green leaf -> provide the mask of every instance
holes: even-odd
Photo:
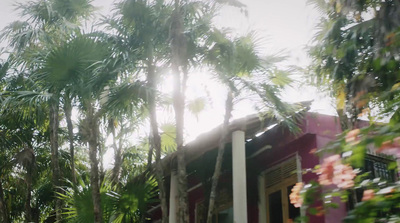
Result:
[[[171,152],[176,151],[176,140],[175,142],[176,134],[176,129],[175,124],[169,123],[165,123],[160,126],[161,131],[160,136],[161,134],[161,146],[165,151],[166,152]]]

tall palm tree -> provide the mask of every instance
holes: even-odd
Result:
[[[188,79],[190,70],[202,64],[202,60],[204,57],[205,46],[204,41],[207,37],[212,26],[212,20],[218,9],[214,3],[210,4],[203,1],[184,1],[174,0],[174,10],[171,15],[171,23],[169,32],[170,40],[170,45],[171,59],[170,64],[173,77],[173,106],[175,114],[176,130],[177,161],[178,189],[179,200],[178,211],[178,222],[189,222],[189,218],[187,190],[186,167],[184,152],[184,119],[186,99],[185,97]]]
[[[14,49],[13,54],[18,63],[22,64],[30,69],[36,69],[36,59],[37,51],[45,52],[55,45],[58,45],[76,30],[81,20],[89,15],[93,8],[89,0],[70,0],[66,1],[60,0],[39,0],[17,5],[18,8],[27,19],[24,21],[17,21],[12,23],[3,30],[2,38],[8,40],[10,46]],[[53,177],[53,183],[55,190],[58,190],[60,183],[60,174],[58,145],[59,111],[59,106],[62,87],[56,86],[44,87],[52,94],[52,98],[48,101],[49,105],[50,137]],[[61,221],[61,205],[60,200],[56,199],[56,221]],[[45,83],[42,78],[42,86],[46,86]]]
[[[234,100],[241,95],[247,97],[253,94],[260,98],[262,103],[267,105],[270,110],[274,110],[275,116],[268,118],[281,119],[285,119],[294,114],[293,110],[287,105],[279,99],[278,95],[285,85],[290,83],[290,79],[283,73],[277,70],[273,63],[278,58],[273,58],[263,59],[257,50],[257,43],[255,42],[253,33],[230,40],[225,32],[215,29],[209,39],[211,42],[212,48],[208,51],[207,60],[218,79],[227,87],[227,93],[225,107],[225,113],[218,148],[216,163],[212,179],[207,216],[207,222],[211,223],[214,211],[217,192],[218,181],[221,173],[221,169],[224,151],[228,138],[230,120],[234,106]],[[273,81],[278,78],[283,81]],[[283,74],[284,77],[278,77]],[[273,83],[279,83],[278,85]]]
[[[16,175],[23,174],[22,178],[25,184],[23,196],[25,203],[23,212],[25,215],[25,221],[29,222],[33,220],[33,210],[31,205],[32,197],[33,185],[36,175],[36,150],[40,145],[43,136],[43,132],[48,128],[44,117],[48,112],[44,100],[37,100],[26,93],[32,89],[31,80],[20,75],[9,74],[0,81],[6,84],[1,93],[1,103],[0,114],[1,112],[0,126],[2,137],[0,150],[2,162],[0,169],[1,173],[1,178],[5,177],[9,174],[9,180],[12,173]],[[2,221],[9,222],[12,218],[8,212],[8,208],[13,208],[5,203],[4,198],[3,183],[1,186],[1,203]],[[26,171],[19,173],[12,168],[17,165]],[[20,93],[15,92],[18,89]]]
[[[95,109],[99,96],[104,88],[111,79],[116,77],[115,73],[109,70],[107,74],[103,73],[106,66],[101,62],[107,59],[110,55],[106,44],[96,41],[84,36],[78,36],[65,43],[62,47],[57,47],[44,57],[44,66],[40,76],[48,80],[56,79],[57,83],[66,82],[75,96],[77,96],[85,115],[86,141],[89,146],[89,153],[91,176],[91,183],[95,222],[102,222],[100,190],[99,167],[98,165],[99,159],[97,155],[99,151],[99,124],[102,111]]]
[[[150,144],[147,166],[151,167],[152,163],[153,151],[155,151],[155,159],[156,177],[160,192],[159,195],[161,203],[162,215],[162,222],[168,222],[168,211],[166,191],[164,180],[164,175],[161,163],[161,141],[158,124],[156,111],[157,107],[157,88],[159,76],[159,66],[165,61],[168,56],[165,44],[168,38],[168,17],[171,11],[171,6],[163,1],[127,0],[120,3],[117,7],[117,11],[116,18],[109,21],[110,26],[117,30],[118,43],[127,43],[127,45],[119,46],[128,56],[128,62],[136,64],[133,66],[143,67],[142,70],[146,76],[148,92],[146,99],[150,122],[151,133],[149,138]],[[135,58],[134,62],[131,58]]]
[[[109,65],[115,65],[115,62],[102,63],[112,56],[108,47],[105,43],[97,41],[86,36],[77,36],[59,45],[49,49],[49,52],[41,52],[36,56],[34,65],[31,76],[34,80],[42,89],[54,93],[48,94],[47,101],[53,101],[53,103],[49,103],[49,113],[53,115],[50,120],[50,125],[54,125],[50,130],[52,143],[59,143],[53,138],[59,136],[51,129],[58,128],[58,113],[57,111],[59,104],[58,98],[60,98],[62,93],[68,92],[68,97],[71,98],[75,97],[79,100],[82,110],[85,115],[84,126],[87,134],[83,140],[89,144],[89,154],[91,169],[91,183],[94,212],[96,222],[102,222],[100,193],[99,190],[100,185],[97,154],[99,150],[99,126],[100,118],[104,111],[95,108],[98,102],[101,93],[106,85],[117,77],[115,69]],[[53,173],[53,181],[59,182],[60,178],[56,179]],[[57,157],[52,150],[52,157]],[[63,191],[61,191],[56,189],[57,194]],[[60,202],[60,199],[55,200]]]
[[[27,190],[26,189],[25,210],[25,215],[26,215],[25,219],[28,223],[32,221],[32,210],[31,206],[32,192],[33,177],[35,166],[35,155],[33,149],[28,147],[23,150],[16,155],[15,159],[15,163],[20,165],[26,170],[25,179]]]
[[[178,208],[178,222],[182,223],[189,222],[189,213],[188,204],[186,170],[186,166],[183,148],[184,109],[185,101],[185,92],[188,75],[187,52],[187,42],[184,32],[183,16],[181,14],[181,6],[179,0],[174,0],[174,11],[171,17],[171,29],[170,33],[171,39],[172,70],[174,77],[174,81],[173,104],[175,112],[176,130],[177,160],[178,190],[179,197],[178,199],[179,203]],[[184,70],[181,75],[180,67]]]
[[[99,124],[102,118],[107,119],[111,116],[120,112],[134,111],[142,101],[141,90],[144,84],[138,80],[134,83],[128,82],[121,82],[125,73],[125,62],[120,58],[115,56],[113,51],[114,46],[105,41],[100,38],[92,38],[92,34],[87,36],[79,36],[66,43],[65,48],[62,48],[56,55],[63,59],[60,62],[74,61],[73,69],[68,69],[69,75],[72,79],[71,84],[75,86],[71,88],[80,104],[80,107],[84,116],[80,131],[84,137],[81,139],[89,145],[90,175],[95,222],[103,222],[101,206],[102,205],[100,193],[99,158],[98,154],[100,151],[100,128]],[[65,53],[72,57],[64,57]],[[131,101],[124,100],[124,96]],[[126,134],[123,130],[119,134]],[[120,150],[123,145],[119,145]],[[77,79],[74,80],[74,74]]]
[[[64,93],[63,100],[63,108],[67,124],[68,133],[68,137],[70,152],[71,173],[71,180],[74,187],[76,184],[76,180],[75,159],[75,153],[74,138],[72,118],[72,101],[73,99],[67,89]]]

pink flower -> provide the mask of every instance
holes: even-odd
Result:
[[[352,167],[347,164],[339,164],[334,167],[334,176],[332,180],[333,183],[337,185],[338,188],[348,189],[354,186],[354,182],[353,179],[354,179],[356,175]]]
[[[300,195],[300,191],[302,190],[304,184],[301,182],[299,182],[292,188],[291,193],[289,196],[290,200],[290,203],[294,205],[297,208],[301,207],[303,203],[303,199]]]
[[[365,190],[363,193],[362,201],[366,201],[371,199],[373,198],[375,194],[374,190],[370,189],[369,190]]]
[[[324,160],[318,172],[319,176],[319,178],[318,180],[321,185],[330,185],[332,184],[332,180],[334,176],[334,166],[340,164],[340,156],[338,155],[333,155],[324,159]]]
[[[360,142],[359,138],[360,138],[359,136],[361,131],[359,130],[361,129],[354,129],[352,130],[346,134],[345,141],[346,139],[346,143],[349,143],[351,145],[355,145],[359,143]]]
[[[347,164],[342,164],[340,159],[340,155],[332,155],[332,156],[325,158],[318,172],[319,176],[318,180],[321,185],[330,185],[335,184],[339,188],[347,189],[353,187],[354,183],[353,179],[355,178],[356,174],[352,168],[352,167]]]

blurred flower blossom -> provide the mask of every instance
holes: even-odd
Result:
[[[352,167],[350,165],[346,164],[339,164],[334,167],[334,175],[332,181],[335,184],[340,188],[346,189],[350,188],[354,186],[354,182],[353,179],[355,178],[356,174]]]
[[[363,201],[367,201],[373,198],[374,198],[375,194],[374,190],[370,189],[366,190],[363,192],[362,202]]]
[[[346,134],[345,139],[346,143],[350,143],[352,145],[358,144],[360,142],[359,139],[360,129],[355,129],[350,131]]]
[[[321,185],[330,185],[335,184],[339,188],[347,189],[353,187],[354,183],[353,179],[356,177],[356,173],[350,165],[346,164],[342,164],[341,161],[340,155],[333,155],[324,159],[324,160],[318,172],[319,176],[318,180]]]
[[[334,174],[334,166],[340,164],[340,155],[333,155],[324,159],[324,160],[320,168],[317,173],[320,174],[318,180],[321,185],[331,185]]]
[[[297,182],[293,188],[292,187],[291,194],[289,195],[290,201],[290,203],[294,205],[295,207],[300,208],[303,203],[303,199],[300,195],[300,193],[304,185],[302,182]]]

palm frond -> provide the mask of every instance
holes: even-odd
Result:
[[[313,5],[316,10],[322,14],[327,14],[329,11],[330,5],[325,1],[327,0],[307,0],[307,4],[309,5]]]
[[[46,119],[44,114],[47,114],[47,107],[44,105],[52,98],[52,94],[45,92],[23,91],[15,91],[13,92],[4,92],[0,95],[4,98],[2,102],[0,110],[1,114],[13,114],[14,118],[20,121],[32,121],[39,125],[40,123],[44,123]]]
[[[109,90],[109,94],[105,94],[100,100],[104,100],[103,108],[106,110],[112,110],[118,113],[131,113],[135,111],[142,102],[145,102],[148,94],[153,94],[156,92],[150,92],[150,90],[146,88],[145,83],[139,81],[134,82],[136,83],[124,83],[114,87]]]
[[[17,51],[17,52],[21,52],[23,50],[32,43],[37,41],[37,40],[41,38],[42,33],[39,27],[34,27],[29,23],[25,21],[15,21],[10,24],[3,29],[1,34],[0,35],[0,39],[4,41],[8,41],[10,47],[11,47]]]

